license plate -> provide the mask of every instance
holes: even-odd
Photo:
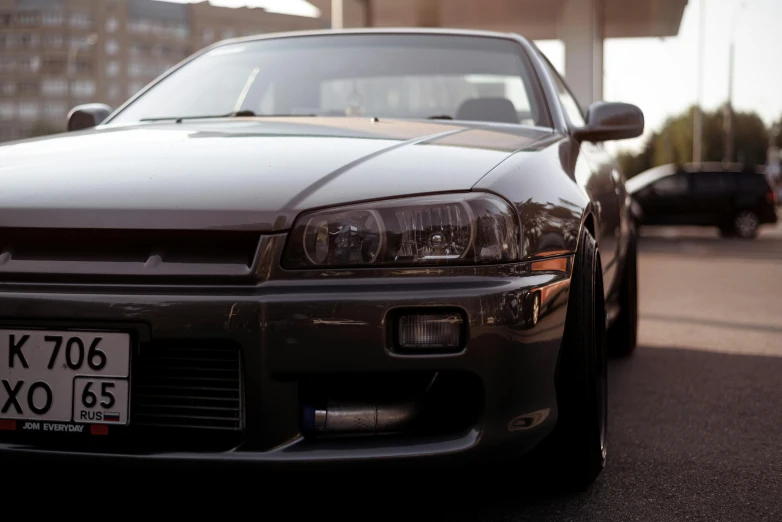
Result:
[[[0,329],[0,419],[53,422],[126,425],[129,418],[129,375],[131,342],[129,334],[113,332],[23,330]]]

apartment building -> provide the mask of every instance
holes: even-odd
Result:
[[[0,142],[65,129],[67,112],[77,104],[100,101],[115,108],[170,67],[205,46],[221,39],[267,32],[322,28],[325,23],[319,19],[269,13],[261,9],[216,7],[205,1],[193,4],[181,4],[149,0],[0,0]]]

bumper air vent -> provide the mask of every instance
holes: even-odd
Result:
[[[142,345],[140,353],[134,357],[131,375],[131,427],[152,426],[162,428],[180,428],[194,430],[208,430],[241,431],[243,427],[243,395],[240,351],[235,344],[218,341],[200,342],[194,341],[186,343],[152,343]]]

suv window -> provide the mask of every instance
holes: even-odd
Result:
[[[689,189],[687,174],[683,173],[679,173],[660,179],[652,185],[655,193],[660,196],[674,196],[687,194]]]
[[[738,179],[740,189],[744,192],[748,192],[761,193],[770,191],[770,187],[764,175],[752,173],[739,173],[735,175]]]
[[[693,191],[695,195],[703,195],[726,194],[734,191],[734,183],[731,175],[717,172],[699,172],[694,174],[693,179]]]

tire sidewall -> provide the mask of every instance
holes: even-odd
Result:
[[[587,230],[583,232],[573,271],[566,323],[557,372],[557,386],[558,420],[552,435],[553,454],[568,485],[580,490],[587,488],[605,467],[608,446],[607,377],[607,338],[601,264],[599,251],[594,240]]]
[[[637,237],[633,237],[628,244],[617,300],[619,311],[608,333],[608,351],[610,355],[622,357],[632,354],[636,350],[638,331],[638,286]]]

